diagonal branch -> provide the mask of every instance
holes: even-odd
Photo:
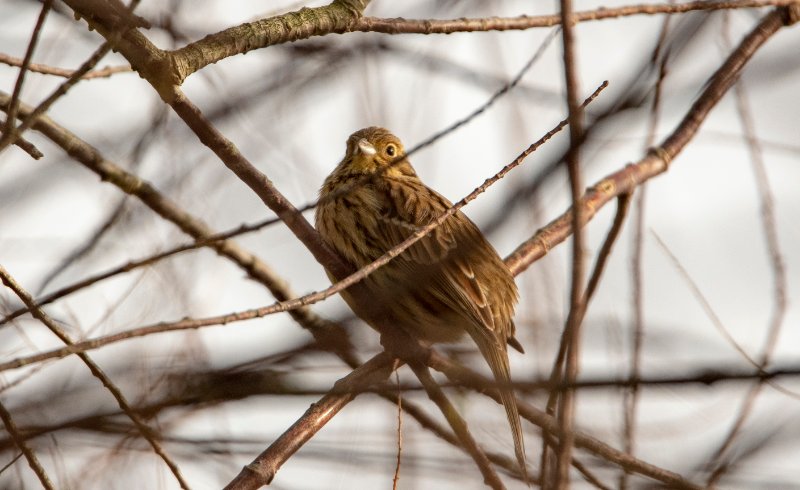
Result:
[[[598,210],[607,203],[621,194],[629,193],[644,182],[666,171],[670,164],[696,134],[700,126],[713,108],[734,83],[747,62],[762,45],[782,27],[792,25],[800,19],[800,4],[795,3],[790,7],[775,9],[764,17],[758,24],[742,41],[710,78],[703,91],[676,128],[659,146],[651,149],[645,157],[621,170],[606,177],[587,190],[579,204],[585,210],[581,227],[592,219]],[[518,246],[505,260],[514,275],[524,270],[558,244],[564,241],[572,232],[572,213],[570,209],[541,229],[530,238]]]
[[[2,403],[0,403],[0,417],[8,434],[20,451],[23,456],[27,459],[29,465],[38,478],[43,488],[47,490],[51,490],[56,488],[51,481],[48,475],[42,466],[33,450],[26,444],[24,435],[20,433],[10,413]]]
[[[279,469],[294,453],[343,408],[360,393],[385,380],[391,373],[394,359],[388,353],[382,352],[335,383],[331,391],[317,403],[312,404],[305,414],[278,438],[251,463],[244,467],[240,473],[226,486],[224,490],[242,490],[255,489],[270,483]]]
[[[11,97],[10,106],[8,112],[8,117],[5,123],[4,131],[12,136],[15,131],[15,122],[19,99],[26,75],[30,66],[32,57],[35,50],[46,18],[52,6],[52,0],[46,0],[43,4],[36,24],[33,30],[24,58],[21,63],[19,73]]]

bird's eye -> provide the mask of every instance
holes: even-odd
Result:
[[[386,146],[385,152],[389,157],[395,156],[396,152],[396,148],[395,145],[391,144],[390,144]]]

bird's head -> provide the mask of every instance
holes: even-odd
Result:
[[[368,127],[355,132],[347,139],[347,151],[342,164],[350,173],[369,174],[382,170],[386,175],[401,174],[415,174],[405,159],[405,152],[401,141],[389,131],[380,127]]]

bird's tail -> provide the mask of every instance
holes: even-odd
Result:
[[[527,472],[523,434],[516,399],[511,384],[509,360],[506,346],[502,344],[493,336],[478,333],[473,338],[490,367],[497,384],[502,404],[503,404],[512,433],[516,457],[526,485],[530,483]]]

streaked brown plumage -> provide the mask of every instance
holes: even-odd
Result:
[[[511,388],[507,345],[523,350],[514,337],[513,311],[519,297],[512,274],[474,223],[459,211],[400,255],[365,279],[363,284],[378,297],[391,298],[383,305],[397,324],[415,338],[427,343],[458,341],[465,332],[472,338],[489,365],[499,386],[502,400],[512,432],[517,458],[524,473],[524,444],[516,402]],[[353,133],[348,139],[345,157],[323,184],[316,216],[316,226],[324,241],[355,267],[364,267],[445,212],[452,204],[441,195],[424,185],[407,160],[399,161],[405,153],[398,138],[382,127],[369,127]],[[359,308],[345,290],[341,295],[357,314]]]

